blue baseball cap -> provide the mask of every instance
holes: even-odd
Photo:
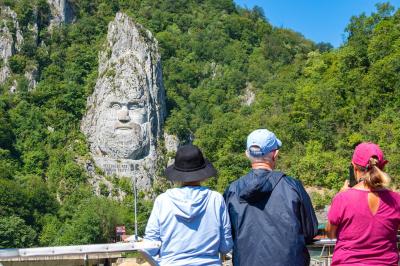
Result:
[[[266,129],[257,129],[249,134],[247,138],[247,150],[251,156],[252,156],[256,157],[265,155],[269,153],[274,150],[278,149],[282,146],[282,142],[276,137],[274,133]],[[256,151],[249,149],[252,147],[257,147],[261,150]]]

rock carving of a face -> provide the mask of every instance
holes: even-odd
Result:
[[[91,152],[94,156],[105,157],[109,159],[121,159],[140,160],[155,153],[156,140],[160,134],[164,116],[164,90],[162,82],[162,76],[160,59],[157,49],[156,42],[148,31],[144,29],[139,25],[134,24],[130,18],[122,13],[118,13],[114,22],[110,22],[107,38],[107,46],[99,55],[99,75],[93,93],[88,100],[88,110],[82,121],[81,129],[88,138]]]
[[[95,142],[98,142],[98,147],[103,155],[107,155],[113,158],[119,158],[140,159],[144,157],[148,154],[150,141],[149,138],[150,129],[149,108],[150,103],[149,98],[145,75],[135,62],[128,62],[118,66],[117,70],[110,71],[116,73],[110,85],[114,87],[106,94],[103,101],[99,103],[98,110],[99,111],[96,126],[96,137]]]

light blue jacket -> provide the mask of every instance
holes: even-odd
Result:
[[[162,265],[189,265],[193,266],[200,265],[222,265],[219,257],[219,253],[226,253],[230,251],[233,245],[231,233],[231,227],[225,203],[222,195],[205,187],[195,186],[188,186],[184,187],[170,189],[156,198],[151,215],[146,228],[145,239],[153,241],[160,241],[161,245],[160,249],[150,251],[151,255],[155,256],[159,255],[158,262]]]

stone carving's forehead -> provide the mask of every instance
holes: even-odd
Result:
[[[104,94],[103,100],[108,102],[113,101],[117,102],[142,101],[146,102],[149,100],[149,96],[148,90],[147,88],[143,86],[139,86],[126,83],[123,83],[118,86],[118,83],[113,83],[115,84],[111,84],[112,88],[109,88],[105,95]]]
[[[144,94],[140,95],[139,94],[135,94],[119,96],[113,95],[111,94],[106,98],[105,103],[114,103],[112,102],[121,103],[146,103],[147,99]]]
[[[134,80],[128,79],[124,79],[126,80],[117,80],[113,83],[113,87],[107,94],[111,97],[116,96],[114,97],[125,98],[137,98],[147,97],[149,90],[146,83],[143,84],[132,81]]]
[[[126,53],[122,55],[116,59],[114,61],[111,65],[116,71],[116,77],[121,78],[130,78],[134,77],[140,81],[143,81],[146,77],[146,71],[144,66],[139,60],[135,54],[131,51]]]
[[[143,66],[139,62],[134,54],[130,53],[127,53],[112,64],[109,67],[106,72],[113,74],[99,83],[99,88],[103,88],[99,91],[103,91],[103,95],[97,98],[97,102],[139,102],[137,101],[149,102],[150,90],[145,70]]]

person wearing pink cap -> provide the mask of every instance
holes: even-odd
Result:
[[[337,242],[333,254],[332,265],[372,265],[376,266],[385,265],[390,265],[397,266],[399,261],[399,252],[397,249],[397,233],[400,223],[400,194],[399,194],[388,189],[391,178],[382,170],[387,162],[381,149],[376,144],[364,142],[358,145],[355,149],[352,159],[352,163],[355,178],[358,183],[354,186],[350,188],[347,181],[341,192],[334,197],[328,215],[327,233],[329,238],[337,238]]]

